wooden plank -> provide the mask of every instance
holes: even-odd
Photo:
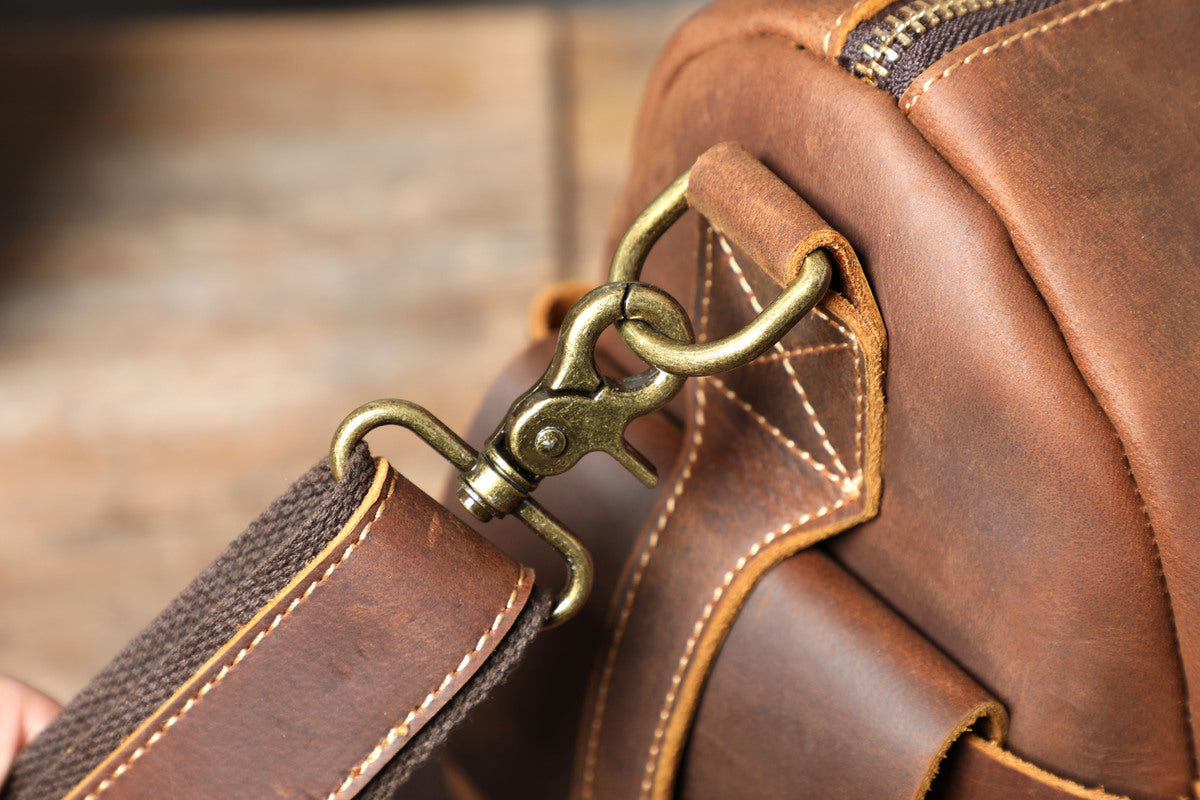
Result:
[[[671,34],[685,19],[704,5],[697,0],[646,3],[617,6],[581,5],[568,10],[569,28],[567,36],[571,58],[568,108],[574,117],[565,128],[570,132],[573,173],[574,274],[597,281],[607,274],[607,265],[600,256],[607,251],[612,209],[626,176],[632,135],[645,83],[656,56]]]
[[[465,426],[483,385],[525,337],[525,306],[550,273],[547,13],[527,8],[432,12],[416,10],[157,21],[70,32],[5,35],[0,50],[0,148],[4,183],[0,252],[0,667],[67,696],[104,662],[293,478],[322,456],[338,419],[361,401],[400,394],[427,404],[455,426]],[[408,436],[388,433],[372,441],[428,490],[439,491],[444,463]]]

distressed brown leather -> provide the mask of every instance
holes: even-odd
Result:
[[[1070,800],[1127,800],[1100,789],[1085,787],[1046,772],[995,745],[969,733],[954,744],[929,795],[930,800]]]
[[[784,501],[803,514],[812,486],[781,483],[782,468],[755,423],[714,416],[710,397],[730,376],[699,384],[685,410],[684,454],[625,566],[579,737],[575,794],[584,797],[921,797],[962,800],[1194,796],[1195,752],[1186,687],[1199,641],[1193,499],[1200,488],[1196,334],[1200,297],[1189,278],[1200,240],[1196,48],[1199,6],[1163,0],[1070,1],[968,43],[929,69],[900,101],[860,81],[834,62],[848,30],[884,4],[729,0],[694,17],[668,47],[651,80],[635,140],[635,168],[613,227],[618,234],[661,188],[714,143],[736,141],[799,193],[856,248],[889,327],[888,438],[879,515],[766,571],[742,613],[710,624],[735,577],[698,578],[730,560],[721,545],[739,541]],[[652,254],[645,278],[680,296],[695,296],[694,317],[707,323],[729,314],[738,293],[766,294],[761,275],[730,266],[757,258],[768,268],[792,262],[797,238],[773,222],[784,207],[758,172],[718,155],[701,160],[690,195],[712,223],[746,245],[726,248],[693,221],[675,225]],[[979,707],[1000,702],[1012,715],[1006,747],[963,733]],[[747,367],[733,390],[754,408],[787,395],[785,381]],[[691,604],[705,606],[679,657],[674,622]],[[696,457],[695,432],[724,426],[728,437]],[[789,425],[805,418],[803,403],[771,409]],[[694,662],[720,639],[723,648],[710,673]],[[704,693],[681,761],[684,732],[704,678]],[[835,369],[817,373],[833,396],[839,390]],[[718,164],[741,177],[724,186]]]
[[[989,696],[816,547],[790,558],[764,576],[735,620],[704,691],[680,777],[678,796],[687,800],[718,795],[723,800],[790,798],[817,773],[833,798],[850,769],[864,772],[860,779],[895,788],[910,778],[910,789],[938,769],[932,795],[943,800],[997,800],[1013,798],[1111,800],[1117,796],[1083,788],[1027,764],[999,747],[964,749],[982,741],[970,734],[959,740],[944,761],[944,746],[979,709],[1000,716]],[[655,496],[609,458],[587,458],[578,469],[546,481],[538,492],[593,549],[598,586],[581,615],[569,625],[544,634],[531,646],[531,656],[506,686],[497,690],[453,740],[454,768],[478,796],[492,799],[564,796],[579,713],[585,691],[584,666],[594,658],[603,628],[605,606],[632,545],[632,535]],[[515,397],[540,376],[554,349],[552,340],[532,343],[502,374],[479,413],[473,437],[482,440]],[[811,667],[827,680],[849,680],[871,671],[858,692],[814,699],[849,705],[869,720],[874,706],[898,712],[875,720],[883,726],[861,731],[846,718],[813,719],[814,686]],[[483,531],[546,575],[562,566],[518,521],[505,519],[485,527]],[[680,448],[679,422],[657,413],[631,430],[631,442],[661,467]],[[934,668],[907,673],[893,669],[891,686],[899,688],[908,678],[912,692],[893,693],[891,706],[880,705],[878,671],[898,663],[887,658],[892,649],[916,655]],[[880,752],[848,759],[826,749],[826,763],[806,756],[804,744],[862,746],[873,731]],[[879,627],[893,636],[880,652],[849,654],[843,644],[875,636]],[[943,725],[936,724],[937,710],[920,698],[958,698],[958,705],[943,703]],[[821,611],[826,637],[812,636],[813,611]],[[913,738],[913,719],[929,720],[923,739]],[[923,675],[947,678],[944,686],[922,680]],[[822,585],[809,582],[812,574],[833,578]],[[603,351],[598,361],[611,370],[611,354]]]
[[[748,598],[717,659],[699,707],[679,790],[690,800],[787,797],[803,787],[804,796],[827,799],[917,800],[924,797],[950,745],[970,728],[1002,740],[1008,716],[995,699],[820,550],[810,549],[794,556],[766,574]],[[758,746],[753,752],[738,743],[749,741]]]
[[[1200,522],[1200,287],[1196,277],[1200,240],[1200,63],[1193,33],[1200,28],[1200,4],[1159,0],[1071,1],[981,38],[933,65],[900,102],[910,121],[996,211],[1111,429],[1126,474],[1114,490],[1133,498],[1141,515],[1126,535],[1148,542],[1156,556],[1148,571],[1160,582],[1184,675],[1189,731],[1200,710]],[[1190,771],[1195,778],[1195,735]],[[1064,113],[1064,108],[1087,109],[1086,113]],[[1096,119],[1122,122],[1097,126]]]
[[[533,576],[465,526],[380,460],[372,488],[346,526],[286,587],[68,796],[73,800],[136,798],[238,798],[291,797],[348,798],[354,796],[473,676],[504,637],[529,599]]]
[[[723,4],[719,17],[702,16],[692,23],[708,30],[683,34],[666,52],[651,80],[635,143],[635,169],[615,224],[618,230],[669,180],[713,143],[736,140],[791,185],[855,246],[889,327],[888,440],[879,517],[829,542],[828,548],[857,577],[1000,700],[1012,715],[1008,747],[1033,764],[1081,784],[1142,797],[1178,797],[1191,793],[1192,749],[1171,611],[1164,595],[1157,554],[1119,440],[993,205],[921,135],[890,96],[849,76],[840,66],[804,49],[805,42],[760,33],[786,31],[790,21],[757,18],[755,34],[721,22],[737,15],[737,4]],[[672,231],[655,251],[645,277],[682,295],[694,284],[696,248],[686,231]],[[1187,364],[1186,344],[1160,330],[1154,340]],[[605,766],[636,773],[645,757]],[[998,138],[1019,123],[1012,120],[993,129]],[[1075,220],[1067,205],[1059,200],[1060,219]],[[1090,262],[1076,266],[1082,276],[1097,268]],[[694,487],[698,494],[715,495],[713,487]],[[1001,142],[991,153],[1013,152]]]
[[[595,568],[595,585],[584,609],[567,624],[544,632],[531,644],[524,665],[473,714],[470,723],[458,731],[450,743],[456,765],[488,800],[565,797],[569,789],[572,761],[589,674],[603,640],[606,615],[623,566],[634,545],[641,521],[649,515],[657,495],[608,455],[590,453],[570,472],[544,480],[536,493],[539,500],[589,546]],[[505,368],[483,402],[467,439],[482,443],[513,402],[541,376],[552,358],[557,330],[552,330],[553,337],[534,341]],[[517,519],[508,516],[484,526],[480,531],[512,556],[536,569],[544,586],[554,586],[566,578],[562,560]],[[630,443],[665,474],[681,448],[680,422],[663,410],[636,420],[626,433]],[[603,374],[617,375],[620,369],[603,342],[596,357]],[[444,496],[453,508],[453,487]],[[542,323],[556,329],[561,318]]]
[[[696,162],[690,174],[687,193],[690,207],[696,209],[710,224],[747,253],[749,259],[746,263],[764,270],[781,287],[791,284],[800,272],[806,258],[818,248],[828,248],[848,264],[855,258],[852,249],[842,236],[832,229],[788,186],[736,143],[721,143],[707,150]],[[858,291],[867,291],[864,284]]]
[[[642,423],[630,438],[662,467],[682,449],[655,503],[617,466],[599,456],[540,491],[596,553],[597,590],[580,620],[545,639],[532,667],[486,709],[458,744],[462,796],[562,796],[570,747],[577,747],[573,794],[582,798],[835,797],[1045,800],[1195,797],[1197,773],[1194,684],[1200,661],[1197,531],[1200,293],[1190,275],[1200,246],[1200,80],[1194,44],[1200,6],[1180,0],[1072,0],[968,42],[928,69],[899,100],[851,77],[835,60],[850,29],[888,5],[886,0],[726,0],[696,16],[674,40],[653,75],[636,136],[635,167],[616,220],[618,232],[674,176],[717,142],[692,175],[693,212],[656,247],[644,277],[692,303],[702,340],[731,332],[751,317],[817,243],[839,260],[833,294],[762,362],[695,382],[685,399]],[[112,786],[146,771],[214,704],[206,700],[135,760],[137,736],[123,750],[129,768]],[[511,521],[494,535],[517,552],[537,547],[528,532]],[[544,365],[492,404],[485,431]],[[884,342],[876,298],[889,327],[890,368],[883,386]],[[634,361],[620,350],[608,354],[621,371]],[[584,664],[595,661],[590,690],[583,687]],[[886,453],[882,399],[888,394]]]

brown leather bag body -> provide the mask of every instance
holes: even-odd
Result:
[[[651,77],[635,138],[633,170],[612,227],[617,234],[688,166],[688,212],[654,247],[642,277],[685,303],[701,344],[742,330],[796,277],[799,260],[820,249],[833,265],[829,293],[775,345],[749,364],[691,380],[678,399],[631,425],[627,437],[662,473],[656,494],[611,458],[589,457],[536,493],[591,550],[596,582],[582,614],[534,639],[551,603],[538,588],[561,582],[562,563],[510,516],[484,529],[499,550],[360,448],[333,479],[326,464],[307,474],[108,667],[20,759],[3,800],[255,797],[638,800],[772,798],[1152,800],[1197,796],[1196,692],[1200,672],[1200,286],[1194,279],[1200,242],[1200,6],[1187,0],[725,0],[698,14],[672,39]],[[479,442],[551,361],[558,319],[545,319],[543,336],[517,358],[493,389],[468,440]],[[613,331],[600,340],[595,363],[610,376],[643,368]],[[456,724],[441,765],[408,777]],[[476,453],[462,441],[447,455],[466,471]]]
[[[784,180],[855,247],[870,291],[843,272],[827,300],[755,366],[691,382],[687,402],[646,425],[634,443],[675,465],[652,508],[622,470],[602,462],[545,485],[547,505],[590,507],[569,518],[598,559],[598,587],[585,617],[540,639],[524,669],[463,736],[457,752],[486,797],[665,798],[906,798],[933,797],[1193,797],[1196,790],[1195,686],[1200,679],[1200,352],[1196,345],[1200,314],[1200,70],[1192,43],[1200,29],[1200,5],[1172,0],[893,3],[841,0],[728,0],[698,14],[671,41],[651,77],[636,133],[634,167],[613,227],[618,232],[678,172],[716,142],[737,141]],[[731,332],[779,290],[753,268],[747,229],[780,211],[730,175],[720,177],[732,218],[680,222],[653,252],[645,278],[686,299],[709,337]],[[491,418],[542,357],[525,359],[482,417]],[[886,328],[886,353],[873,305]]]

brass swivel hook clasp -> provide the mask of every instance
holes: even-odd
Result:
[[[399,425],[413,431],[459,469],[458,500],[482,522],[513,513],[562,555],[568,566],[568,581],[555,600],[546,626],[557,625],[574,615],[586,600],[592,584],[592,566],[588,552],[567,528],[530,496],[544,477],[567,471],[587,452],[606,451],[650,487],[658,480],[653,465],[626,441],[623,433],[631,421],[668,403],[680,390],[686,378],[652,367],[637,375],[616,379],[601,374],[595,363],[595,345],[604,328],[623,320],[639,320],[671,339],[691,343],[693,334],[685,310],[662,290],[643,284],[604,284],[583,297],[564,319],[553,360],[539,381],[518,399],[479,452],[423,407],[405,400],[378,400],[356,409],[339,426],[331,446],[331,470],[340,480],[354,447],[371,430],[382,425]]]
[[[688,316],[678,302],[657,287],[637,282],[647,253],[660,236],[688,209],[688,170],[677,179],[633,222],[614,254],[609,283],[592,290],[575,304],[564,319],[553,359],[541,378],[514,402],[481,451],[477,451],[423,407],[404,400],[378,400],[355,409],[339,426],[330,449],[333,476],[341,478],[355,445],[374,427],[393,424],[411,429],[459,470],[458,500],[482,522],[513,513],[563,556],[569,571],[567,583],[558,594],[546,624],[554,627],[579,612],[592,586],[592,565],[588,552],[568,529],[530,496],[543,478],[569,470],[588,452],[605,451],[648,486],[658,483],[654,466],[625,440],[625,430],[632,420],[664,406],[677,394],[688,376],[712,375],[747,363],[772,346],[821,299],[832,276],[830,258],[819,248],[806,255],[796,276],[764,311],[740,331],[714,342],[695,343]],[[595,364],[595,347],[601,332],[615,325],[630,348],[650,366],[638,375],[621,378],[604,377]]]
[[[602,376],[596,368],[594,353],[597,340],[606,327],[625,320],[640,320],[671,340],[687,343],[694,338],[685,310],[661,289],[640,283],[610,283],[590,291],[570,310],[564,320],[553,359],[541,379],[512,405],[503,423],[489,442],[504,448],[526,472],[540,476],[558,475],[574,466],[586,452],[606,451],[650,488],[657,484],[655,467],[624,438],[625,430],[632,420],[664,406],[678,393],[687,378],[652,367],[637,375],[619,379]]]

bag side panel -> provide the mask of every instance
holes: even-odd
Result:
[[[731,35],[703,50],[669,48],[652,79],[635,146],[635,168],[616,222],[620,228],[669,180],[712,143],[735,139],[786,180],[855,245],[866,267],[889,330],[888,437],[881,516],[830,543],[839,560],[998,697],[1012,713],[1010,744],[1016,754],[1082,783],[1149,796],[1173,797],[1188,792],[1191,773],[1182,684],[1170,615],[1157,573],[1157,558],[1117,440],[993,209],[933,150],[899,112],[894,100],[781,36],[760,34]],[[654,251],[646,278],[690,297],[697,257],[694,240],[672,231]],[[655,728],[651,721],[628,718],[606,723],[606,736],[635,741]],[[640,659],[673,661],[677,653],[643,653]]]
[[[1075,0],[983,37],[932,65],[900,101],[910,120],[997,211],[1090,388],[1111,424],[1127,459],[1128,482],[1143,513],[1139,526],[1127,535],[1150,543],[1157,553],[1153,571],[1168,599],[1187,685],[1200,686],[1200,504],[1200,284],[1196,281],[1200,238],[1200,56],[1194,44],[1200,31],[1200,4],[1167,0]],[[1188,711],[1193,721],[1200,712],[1200,698],[1192,691]],[[1138,691],[1161,674],[1147,667]]]

